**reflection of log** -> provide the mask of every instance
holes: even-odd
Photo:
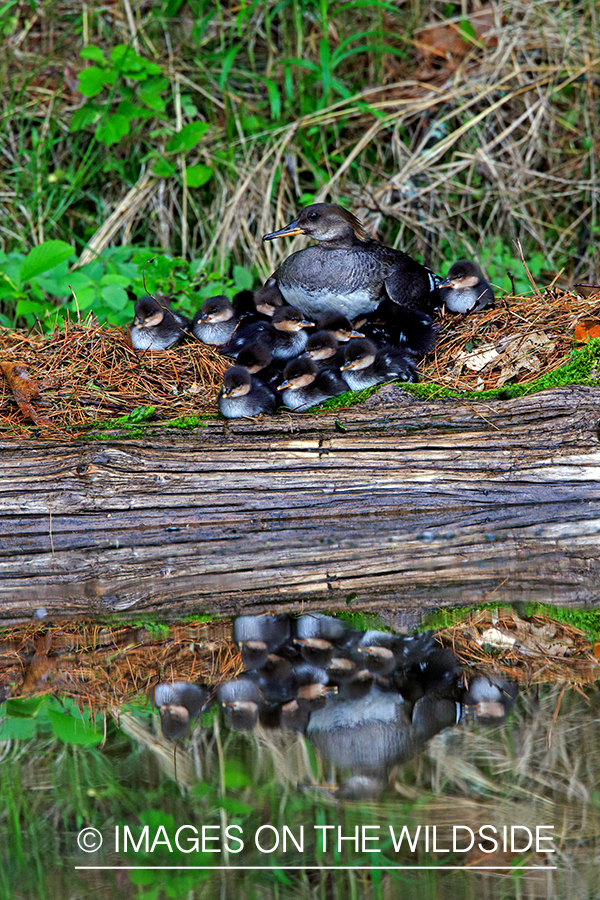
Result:
[[[52,614],[92,614],[141,609],[167,613],[257,610],[274,600],[297,610],[307,600],[319,609],[337,605],[403,607],[496,600],[545,600],[566,603],[597,599],[600,580],[600,447],[597,430],[600,393],[586,388],[562,389],[508,402],[418,401],[391,385],[361,407],[316,416],[283,414],[261,422],[211,422],[193,434],[156,429],[147,440],[60,444],[4,442],[0,456],[0,615],[5,621],[22,619],[42,605]]]

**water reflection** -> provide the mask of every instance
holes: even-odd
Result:
[[[333,785],[339,798],[377,796],[388,780],[391,768],[413,758],[434,735],[458,723],[467,714],[484,722],[504,720],[517,695],[517,686],[505,680],[482,675],[471,676],[468,682],[452,651],[439,645],[432,632],[409,635],[351,627],[342,620],[319,614],[308,614],[295,618],[287,615],[241,616],[234,621],[233,634],[246,667],[246,673],[215,688],[183,682],[156,685],[154,697],[164,737],[177,742],[192,730],[202,709],[207,712],[212,700],[216,704],[228,729],[251,732],[258,725],[270,731],[294,731],[306,736],[330,770],[340,770],[340,780]]]

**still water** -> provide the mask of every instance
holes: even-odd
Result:
[[[410,636],[321,615],[240,617],[230,627],[234,657],[213,652],[209,667],[198,665],[199,643],[169,648],[169,633],[164,636],[160,679],[132,671],[137,690],[131,703],[97,703],[101,676],[117,685],[128,650],[151,654],[140,645],[120,646],[86,671],[87,701],[65,687],[84,657],[76,651],[70,669],[40,675],[56,685],[52,693],[35,690],[0,705],[0,782],[2,791],[0,896],[8,898],[197,898],[204,897],[281,898],[587,898],[600,897],[600,701],[597,683],[571,684],[564,680],[506,676],[506,667],[466,665],[430,631]],[[38,666],[52,657],[37,639]],[[13,662],[6,646],[0,656],[5,670]]]

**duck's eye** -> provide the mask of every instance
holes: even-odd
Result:
[[[309,219],[314,221],[320,218],[320,214],[316,211],[312,211],[308,216]]]

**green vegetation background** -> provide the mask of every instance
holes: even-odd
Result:
[[[401,246],[443,273],[454,258],[475,256],[498,287],[510,290],[509,269],[519,293],[529,289],[512,244],[519,237],[534,276],[543,280],[565,267],[565,278],[595,281],[600,273],[597,173],[599,120],[598,3],[498,4],[484,28],[469,4],[299,0],[246,0],[230,5],[201,0],[103,6],[7,0],[0,27],[6,50],[1,59],[0,195],[4,209],[0,230],[0,325],[31,327],[38,319],[48,328],[67,313],[94,311],[101,320],[123,325],[132,318],[134,298],[148,291],[174,294],[183,311],[195,311],[206,296],[257,285],[290,248],[261,248],[260,236],[289,220],[297,209],[316,199],[330,199],[354,208],[386,242]],[[431,22],[447,29],[431,43]]]

